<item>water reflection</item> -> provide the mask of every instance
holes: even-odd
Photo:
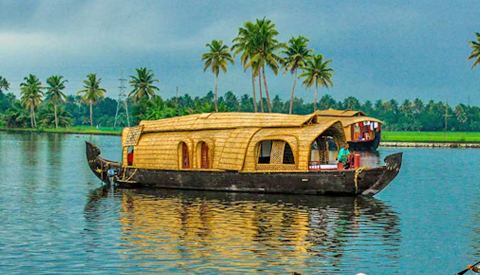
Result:
[[[282,274],[293,271],[309,273],[321,270],[329,274],[375,270],[381,265],[392,274],[396,274],[398,267],[398,252],[400,241],[399,219],[395,212],[379,200],[362,198],[241,194],[235,194],[142,189],[138,190],[117,190],[114,195],[121,205],[118,213],[121,235],[121,250],[119,254],[124,262],[135,262],[137,266],[150,271],[205,274],[211,272],[232,272]],[[112,196],[108,189],[100,189],[91,194],[85,210],[91,236],[97,235],[94,224],[101,223],[105,201]]]

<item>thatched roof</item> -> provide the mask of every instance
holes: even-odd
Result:
[[[377,119],[371,117],[363,116],[357,116],[357,117],[339,118],[344,127],[350,126],[350,125],[355,123],[367,121],[376,122],[383,124],[383,122]]]
[[[205,142],[211,150],[212,158],[212,169],[244,171],[255,171],[255,149],[261,140],[282,140],[288,142],[294,154],[298,170],[308,170],[308,161],[310,154],[310,147],[315,138],[322,134],[331,136],[340,144],[345,143],[345,134],[339,118],[331,117],[323,117],[319,120],[316,114],[304,115],[269,114],[261,113],[215,113],[213,114],[199,114],[153,121],[143,121],[139,124],[143,127],[142,133],[135,148],[135,167],[158,169],[179,169],[179,147],[183,142],[188,146],[194,169],[199,169],[199,157],[193,152],[199,152],[198,146],[201,142]],[[131,128],[125,128],[123,135],[124,146],[129,139]],[[126,160],[126,150],[124,150],[124,163]]]
[[[318,120],[322,120],[325,117],[330,117],[337,118],[342,123],[344,127],[350,126],[352,124],[359,122],[368,121],[377,122],[381,124],[383,124],[383,122],[377,119],[370,117],[366,116],[365,112],[359,111],[355,111],[350,109],[342,110],[337,110],[333,109],[329,108],[331,109],[325,110],[316,111],[315,115],[319,116]]]
[[[246,128],[244,127],[257,128],[266,128],[300,127],[306,125],[315,119],[315,114],[303,115],[292,115],[273,113],[251,113],[230,112],[226,113],[209,113],[197,114],[151,121],[141,121],[139,125],[143,125],[143,133],[154,132],[191,131],[202,130],[227,129]]]
[[[315,114],[319,116],[336,117],[347,117],[362,116],[366,116],[366,114],[364,112],[360,111],[355,111],[350,109],[342,110],[336,110],[331,108],[327,110],[320,110],[315,112]]]

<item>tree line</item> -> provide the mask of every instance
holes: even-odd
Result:
[[[131,87],[128,100],[133,111],[133,124],[143,119],[155,119],[204,112],[233,111],[256,112],[272,112],[304,114],[317,110],[317,105],[323,109],[333,108],[361,110],[386,122],[389,130],[413,130],[436,131],[443,129],[445,118],[450,130],[469,131],[480,131],[478,124],[479,116],[478,107],[459,104],[453,109],[441,102],[430,101],[424,104],[419,98],[412,102],[406,100],[400,104],[395,100],[374,102],[366,101],[362,103],[354,97],[348,97],[342,103],[325,94],[317,104],[318,87],[333,87],[332,79],[334,70],[328,67],[332,60],[325,60],[321,54],[313,55],[314,50],[308,48],[308,39],[302,36],[292,37],[286,44],[276,40],[279,33],[271,21],[265,18],[247,22],[239,29],[237,37],[233,39],[231,49],[220,40],[214,40],[206,45],[209,51],[200,57],[205,63],[204,71],[211,70],[215,77],[215,90],[202,97],[193,98],[188,95],[164,100],[157,94],[160,90],[156,85],[159,81],[151,70],[137,67],[135,75],[131,75],[129,83]],[[117,106],[116,100],[105,97],[106,90],[101,87],[101,79],[94,72],[87,75],[83,83],[83,89],[77,92],[77,96],[66,96],[63,92],[68,82],[62,75],[53,75],[46,79],[46,87],[35,75],[29,74],[20,85],[21,98],[17,99],[14,94],[8,92],[11,85],[6,78],[0,76],[0,100],[1,122],[8,127],[25,127],[29,124],[31,128],[46,127],[65,127],[84,124],[108,126],[112,125]],[[222,97],[218,97],[218,79],[220,71],[226,73],[228,64],[233,65],[235,55],[240,55],[241,65],[246,73],[250,69],[252,85],[252,97],[245,95],[237,98],[233,92],[228,92]],[[282,70],[284,75],[289,72],[294,76],[290,100],[284,102],[277,95],[271,100],[265,72],[267,67],[275,74]],[[315,87],[314,103],[305,103],[294,95],[297,79],[303,79],[302,83],[308,88]],[[469,41],[472,51],[468,58],[474,60],[472,70],[480,61],[480,34],[476,33],[477,41]],[[256,98],[256,84],[257,80],[260,99]],[[120,115],[119,125],[126,120]],[[265,98],[261,90],[265,90]]]
[[[379,100],[362,102],[354,97],[348,97],[343,100],[336,100],[330,95],[326,94],[321,97],[318,103],[319,109],[350,109],[364,111],[368,115],[379,119],[385,122],[384,128],[391,131],[441,131],[445,129],[445,117],[447,117],[448,131],[480,131],[480,107],[469,105],[461,103],[454,106],[447,105],[443,102],[436,102],[432,100],[425,102],[419,99],[398,102],[394,99],[387,101]],[[214,92],[210,91],[203,97],[198,96],[194,97],[187,94],[176,97],[165,99],[158,95],[152,98],[141,97],[136,104],[134,98],[128,98],[131,124],[136,125],[142,120],[152,120],[198,113],[215,112]],[[67,95],[62,105],[57,106],[57,118],[59,127],[66,127],[82,125],[91,125],[92,121],[100,127],[113,127],[117,108],[117,100],[108,97],[100,98],[95,105],[86,101],[82,95]],[[7,94],[0,94],[0,123],[8,127],[31,127],[31,112],[22,106],[22,100],[15,97],[11,92]],[[217,109],[221,112],[254,112],[254,100],[250,95],[246,94],[239,96],[230,91],[219,97]],[[54,104],[49,101],[42,101],[39,106],[35,115],[38,127],[55,128],[55,111]],[[300,98],[294,97],[293,114],[308,114],[313,112],[314,107],[312,102],[305,102]],[[284,101],[277,95],[271,100],[272,112],[279,113],[288,113],[291,105],[289,100]],[[127,126],[127,119],[125,111],[119,113],[117,126]],[[265,97],[262,104],[267,104]]]

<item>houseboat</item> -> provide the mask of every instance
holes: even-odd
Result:
[[[144,187],[241,192],[312,194],[361,195],[374,195],[390,183],[399,172],[402,161],[402,152],[385,157],[385,165],[376,168],[364,167],[357,161],[352,169],[345,170],[330,157],[329,148],[339,148],[346,143],[345,131],[341,121],[337,118],[320,116],[315,113],[307,115],[268,114],[262,113],[233,113],[211,113],[197,114],[151,121],[141,121],[138,126],[123,129],[122,136],[123,158],[121,163],[107,160],[100,156],[100,149],[87,141],[87,157],[90,168],[103,182],[116,184],[121,187]]]
[[[321,117],[330,117],[337,118],[343,125],[345,132],[346,138],[351,150],[358,151],[375,151],[379,146],[381,139],[382,122],[380,120],[367,116],[364,112],[347,109],[348,110],[341,110],[329,109],[325,110],[317,111],[316,114]]]

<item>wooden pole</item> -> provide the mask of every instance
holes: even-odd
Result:
[[[446,101],[445,114],[445,133],[444,137],[446,143],[447,140],[447,136],[448,124],[448,97]]]

